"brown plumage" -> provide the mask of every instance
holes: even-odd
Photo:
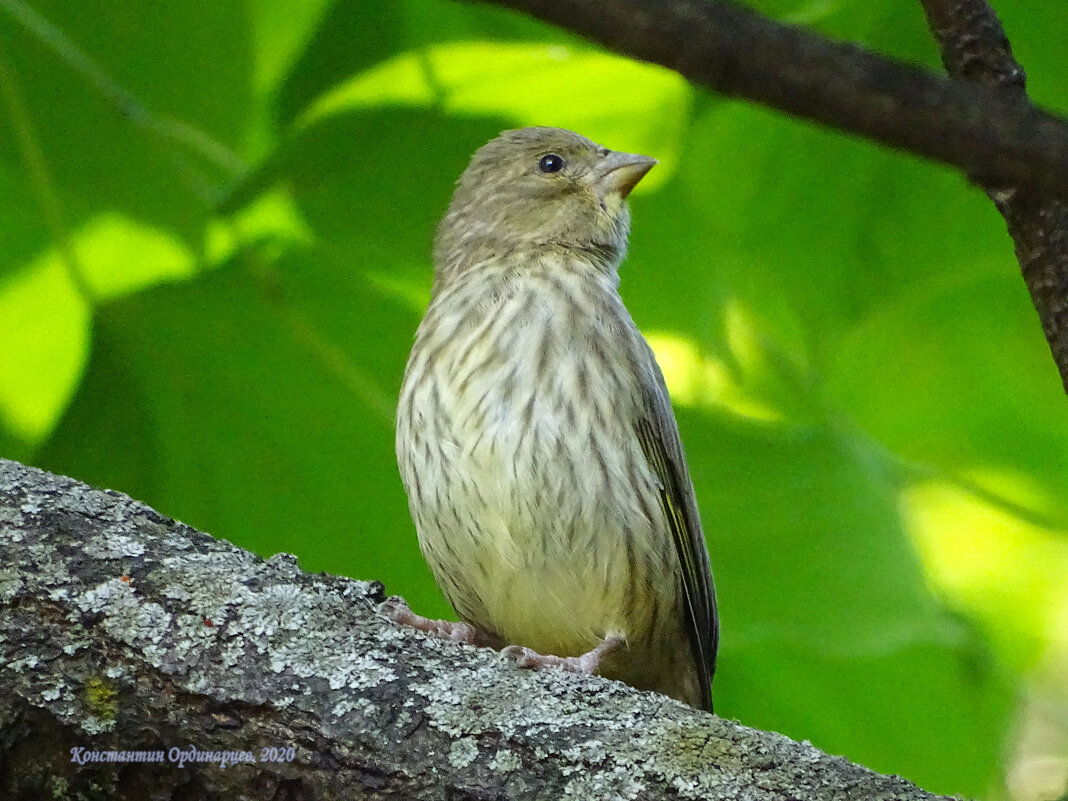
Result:
[[[433,298],[417,333],[397,409],[397,456],[422,550],[438,583],[460,617],[494,642],[573,659],[544,660],[520,648],[521,664],[559,663],[571,669],[590,670],[709,709],[718,638],[718,617],[708,557],[689,474],[661,370],[619,297],[617,269],[625,253],[630,218],[624,198],[656,161],[607,150],[572,132],[549,127],[506,131],[479,150],[464,173],[436,236]]]

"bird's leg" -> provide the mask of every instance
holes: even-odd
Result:
[[[395,623],[411,627],[431,635],[475,646],[493,646],[498,643],[492,636],[467,623],[432,619],[414,613],[402,598],[395,596],[389,598],[378,606],[378,612]]]
[[[591,675],[597,672],[602,658],[626,643],[621,635],[610,635],[589,651],[577,657],[564,657],[540,654],[527,647],[516,645],[508,646],[501,651],[502,655],[512,660],[521,668],[556,667],[569,672]]]

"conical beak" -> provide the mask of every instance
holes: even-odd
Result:
[[[597,169],[597,182],[604,197],[616,191],[623,198],[627,197],[631,191],[638,183],[658,161],[654,158],[641,155],[611,151],[602,158]]]

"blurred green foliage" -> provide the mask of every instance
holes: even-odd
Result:
[[[634,227],[622,294],[659,354],[672,389],[708,533],[724,621],[716,711],[757,727],[774,729],[941,792],[1000,798],[1021,687],[1049,650],[1062,644],[1068,558],[1068,409],[1000,220],[982,195],[945,169],[695,89],[671,72],[617,58],[564,33],[501,10],[433,0],[390,2],[189,0],[178,5],[99,0],[90,8],[57,0],[0,2],[0,453],[131,494],[167,513],[261,553],[293,552],[305,568],[380,579],[426,614],[449,614],[420,558],[393,458],[392,413],[409,343],[429,292],[432,231],[471,152],[503,128],[535,123],[572,127],[613,148],[649,153],[662,162],[633,196]],[[934,67],[938,59],[917,4],[862,0],[763,0],[761,10]],[[1068,84],[1057,81],[1068,46],[1068,17],[1013,0],[998,4],[1038,102],[1068,110]]]

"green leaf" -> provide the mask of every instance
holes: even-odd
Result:
[[[12,121],[6,107],[0,115],[0,160],[10,165],[24,161],[13,126],[28,124],[61,196],[71,190],[98,207],[115,208],[132,217],[194,237],[205,218],[213,193],[232,177],[205,157],[204,152],[161,135],[155,121],[173,131],[175,121],[193,124],[203,135],[240,149],[250,104],[250,52],[241,4],[232,0],[193,0],[179,4],[158,3],[132,4],[124,0],[104,0],[95,4],[90,14],[82,4],[42,0],[32,10],[55,35],[49,38],[4,13],[0,42],[17,88],[26,105],[26,121]],[[114,97],[114,87],[122,87],[130,96]],[[47,43],[58,37],[65,43],[57,48]],[[87,69],[79,67],[84,57],[91,63]],[[146,108],[153,116],[152,121],[142,116]]]
[[[573,41],[574,37],[515,13],[488,6],[477,7],[439,0],[395,0],[389,3],[373,4],[339,0],[333,4],[294,68],[280,94],[279,102],[281,122],[290,123],[306,108],[310,101],[346,79],[402,51],[420,49],[435,43],[490,38],[505,41]]]

